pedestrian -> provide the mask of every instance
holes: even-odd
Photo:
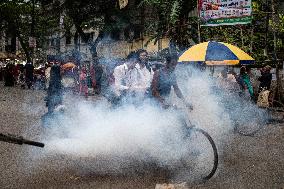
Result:
[[[150,88],[154,73],[149,62],[149,58],[148,53],[147,51],[143,49],[140,49],[136,52],[138,56],[138,65],[136,65],[136,67],[139,71],[141,76],[140,84],[140,88],[144,88],[146,96],[151,94],[150,90],[151,92]]]
[[[25,75],[26,83],[29,90],[31,87],[32,87],[34,79],[34,67],[32,63],[30,62],[28,62],[25,66]]]
[[[80,72],[79,79],[79,95],[84,95],[87,99],[88,95],[88,90],[87,75],[87,70],[85,65],[83,65]]]
[[[145,65],[142,69],[139,63],[140,63],[138,56],[135,52],[133,56],[129,56],[127,61],[130,62],[128,69],[125,75],[124,82],[128,89],[127,89],[125,94],[126,96],[127,101],[132,104],[139,105],[148,95],[150,87],[151,77],[150,73],[146,67]]]
[[[105,97],[108,101],[114,104],[116,104],[116,100],[118,100],[115,93],[114,94],[115,79],[113,74],[114,70],[115,69],[109,66],[104,65],[102,66],[103,70],[103,73],[101,77],[101,89],[100,94]]]
[[[261,75],[258,79],[258,81],[260,81],[259,87],[258,89],[258,93],[259,93],[264,90],[270,90],[272,78],[272,74],[269,72],[271,71],[271,67],[268,65],[266,66],[259,71],[261,71]]]
[[[64,88],[64,91],[68,93],[73,93],[75,92],[76,82],[76,77],[77,69],[75,64],[71,63],[66,63],[61,66],[62,80],[62,84]]]
[[[4,75],[4,86],[14,86],[15,82],[15,80],[13,72],[13,65],[10,63],[8,63],[5,68]]]
[[[95,61],[95,63],[91,65],[91,71],[90,69],[91,73],[90,74],[92,79],[94,91],[97,94],[101,94],[102,88],[102,83],[104,69],[102,64],[97,61]]]
[[[15,82],[15,84],[18,84],[19,70],[19,66],[21,65],[17,64],[15,65],[14,63],[13,66],[13,75]]]
[[[148,69],[149,72],[152,72],[152,70],[151,66],[149,62],[149,56],[148,52],[144,49],[140,49],[136,51],[136,53],[138,56],[139,64],[142,70],[143,68],[144,70],[144,66],[147,70]]]
[[[55,108],[59,105],[62,104],[63,94],[62,92],[63,88],[61,81],[61,73],[60,66],[58,65],[54,65],[51,67],[50,74],[50,79],[49,86],[47,90],[47,96],[46,100],[47,100],[46,104],[48,108],[48,113],[53,113]]]
[[[129,90],[129,86],[131,85],[131,81],[134,81],[131,77],[129,73],[129,71],[133,69],[138,62],[138,58],[136,53],[135,52],[131,52],[127,57],[126,61],[123,64],[116,67],[115,67],[113,72],[114,82],[113,90],[114,94],[113,102],[116,106],[122,97],[126,96]]]
[[[232,72],[230,72],[226,69],[223,69],[220,74],[217,78],[216,82],[218,90],[219,89],[221,89],[222,93],[233,93],[237,91],[238,89],[239,88],[235,78],[232,74]]]
[[[238,76],[236,76],[236,80],[240,86],[241,90],[240,96],[245,96],[247,92],[248,92],[251,99],[251,100],[255,101],[255,99],[252,85],[251,84],[249,76],[246,70],[246,68],[247,67],[243,66],[240,68],[240,72]]]

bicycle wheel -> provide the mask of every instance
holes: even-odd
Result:
[[[180,163],[176,170],[178,169],[178,173],[175,177],[175,181],[176,180],[184,182],[204,181],[209,180],[216,172],[218,165],[218,154],[216,145],[212,138],[208,133],[201,129],[197,128],[188,128],[185,135],[184,140],[184,146],[180,148],[187,149],[181,158]]]

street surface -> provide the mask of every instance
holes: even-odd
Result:
[[[127,174],[104,174],[92,173],[91,168],[88,171],[88,164],[93,160],[83,159],[71,159],[67,156],[45,157],[43,162],[40,158],[32,158],[37,154],[39,154],[46,149],[23,145],[23,146],[8,143],[0,142],[0,152],[1,156],[0,167],[0,189],[17,188],[84,188],[107,189],[151,189],[158,188],[157,184],[169,183],[167,171],[148,168],[142,173],[131,171]],[[177,185],[176,188],[219,189],[219,188],[234,189],[244,189],[249,188],[262,189],[279,189],[284,188],[284,125],[277,124],[267,126],[258,133],[256,137],[246,137],[231,133],[223,139],[222,146],[218,146],[220,153],[220,163],[217,172],[213,178],[205,183],[189,183],[188,186],[181,185]],[[0,132],[9,133],[23,136],[28,139],[39,141],[41,140],[40,136],[44,131],[40,118],[46,111],[44,100],[45,91],[22,90],[17,87],[3,87],[3,83],[0,83]]]

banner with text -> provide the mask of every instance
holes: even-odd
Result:
[[[204,26],[208,26],[229,25],[246,24],[251,23],[252,19],[252,11],[251,0],[198,0],[198,12],[199,16],[201,19],[201,25]]]

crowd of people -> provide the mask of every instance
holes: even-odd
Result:
[[[11,87],[18,85],[22,87],[21,88],[25,89],[26,87],[29,89],[33,88],[38,89],[44,89],[45,77],[44,72],[44,68],[36,69],[35,69],[33,64],[31,63],[23,64],[19,64],[9,63],[4,66],[0,66],[0,81],[4,81],[4,86]]]
[[[140,103],[147,99],[151,98],[156,99],[156,102],[165,108],[170,106],[166,99],[170,94],[172,88],[177,96],[188,106],[192,108],[192,105],[186,101],[177,83],[176,76],[174,71],[177,64],[178,55],[168,55],[163,62],[159,64],[159,67],[154,67],[149,61],[148,51],[141,49],[135,52],[131,52],[123,62],[111,68],[100,64],[92,64],[89,62],[83,62],[80,66],[68,63],[64,64],[56,63],[48,64],[35,74],[34,66],[30,63],[22,65],[7,64],[4,71],[1,67],[0,76],[0,80],[4,78],[5,86],[13,86],[18,84],[23,88],[34,89],[36,85],[42,86],[38,88],[47,90],[46,104],[48,108],[48,112],[52,113],[57,105],[62,104],[63,94],[69,92],[87,97],[91,94],[95,93],[104,96],[115,106],[126,102],[136,104]],[[241,97],[249,96],[252,102],[258,102],[259,99],[268,98],[267,93],[270,89],[272,77],[270,65],[260,69],[261,75],[259,78],[255,78],[248,67],[242,66],[238,74],[225,68],[217,79],[216,84],[217,88],[229,93],[238,92]],[[257,79],[260,83],[257,90],[252,83]]]
[[[150,97],[156,98],[163,107],[169,106],[165,100],[165,97],[169,95],[171,87],[173,87],[178,97],[185,101],[184,97],[178,87],[174,73],[175,67],[177,64],[177,56],[168,56],[166,59],[165,65],[160,69],[151,65],[148,60],[149,56],[146,50],[141,49],[135,52],[131,52],[127,57],[125,61],[111,69],[101,66],[96,68],[92,66],[88,68],[85,63],[76,72],[78,76],[78,84],[79,88],[77,94],[88,97],[88,90],[90,87],[95,89],[99,94],[107,98],[113,105],[118,106],[123,103],[127,102],[128,103],[139,104]],[[50,107],[48,112],[53,112],[57,105],[62,103],[62,96],[65,90],[63,78],[66,71],[58,65],[53,65],[50,70],[50,77],[49,86],[47,90],[47,105]],[[72,92],[76,91],[76,85],[74,85]],[[74,81],[76,81],[76,74],[74,75]]]
[[[226,92],[233,93],[237,91],[241,97],[246,98],[244,97],[249,97],[250,100],[255,103],[258,103],[259,106],[264,106],[268,107],[269,105],[269,99],[268,99],[270,91],[272,79],[271,67],[270,66],[266,66],[264,67],[259,69],[260,73],[260,77],[257,77],[252,73],[250,68],[249,67],[241,66],[239,74],[233,71],[229,71],[226,69],[223,70],[217,80],[217,82],[219,86],[222,90],[226,90],[228,91]],[[257,83],[259,83],[258,87]]]

